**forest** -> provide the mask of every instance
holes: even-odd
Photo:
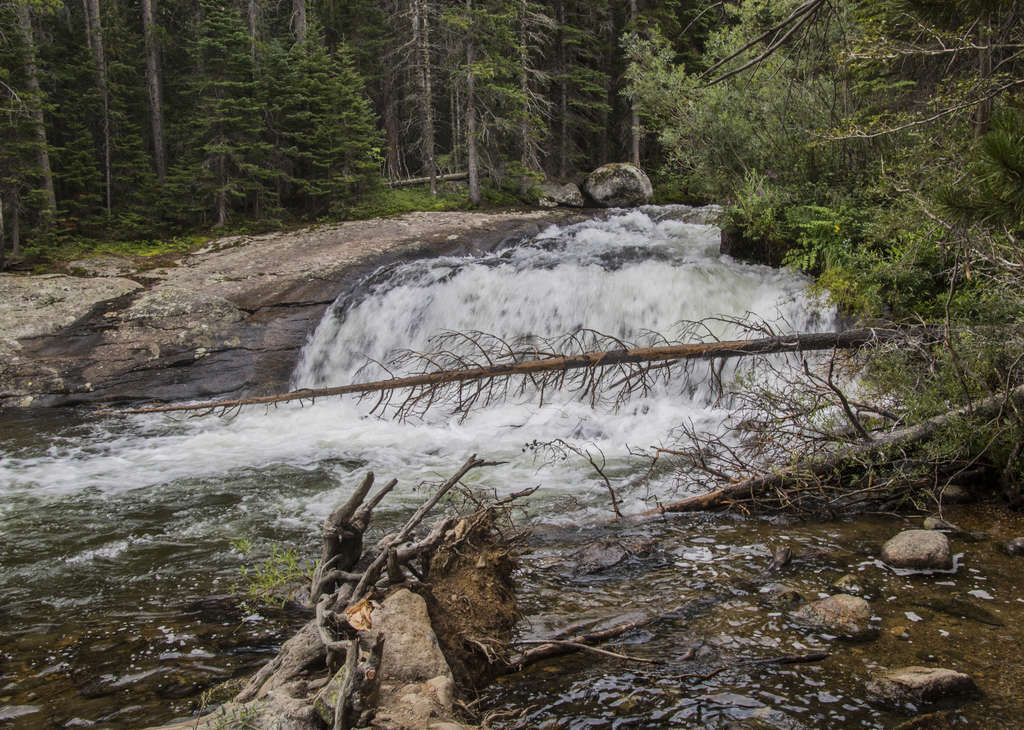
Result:
[[[579,3],[571,0],[361,1],[84,0],[81,5],[50,0],[5,0],[0,7],[0,102],[2,110],[0,261],[95,241],[154,242],[212,229],[267,230],[296,223],[353,218],[411,208],[530,201],[533,184],[546,178],[565,180],[609,161],[631,160],[653,173],[660,201],[728,201],[730,220],[799,268],[828,273],[826,285],[855,306],[884,307],[881,281],[849,281],[839,260],[896,257],[936,217],[958,226],[976,222],[1011,235],[1021,216],[1021,17],[1015,1],[797,1]],[[413,176],[430,179],[427,190],[400,195],[385,184]],[[469,171],[469,189],[439,189],[439,175]],[[896,282],[896,298],[922,296],[920,283]]]

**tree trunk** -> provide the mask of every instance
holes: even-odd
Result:
[[[257,0],[248,0],[247,7],[247,24],[250,43],[250,57],[254,62],[256,58],[256,44],[257,32],[258,10]]]
[[[868,442],[842,448],[827,456],[798,464],[777,472],[743,480],[708,493],[665,505],[644,514],[648,516],[668,512],[684,512],[710,510],[725,507],[737,500],[754,498],[776,488],[783,488],[806,481],[810,477],[826,475],[859,458],[875,458],[885,449],[896,447],[904,448],[927,440],[941,428],[965,415],[983,418],[995,417],[1010,405],[1017,406],[1024,402],[1024,386],[1019,386],[1011,391],[995,395],[973,404],[955,409],[917,424],[881,435]]]
[[[416,74],[419,87],[420,104],[422,120],[422,162],[426,174],[430,179],[430,192],[433,197],[437,196],[436,166],[434,154],[435,140],[432,93],[430,47],[429,32],[429,0],[413,0],[413,11],[412,16],[414,49],[417,56],[418,69]]]
[[[631,102],[631,162],[635,165],[639,167],[640,163],[640,121],[635,102]],[[630,0],[630,23],[635,30],[638,12],[637,7],[637,0]]]
[[[400,137],[394,74],[389,72],[384,75],[383,86],[384,98],[383,119],[387,144],[386,162],[387,166],[387,176],[391,179],[398,178],[402,173]]]
[[[556,14],[558,26],[557,37],[557,72],[559,76],[559,123],[558,162],[558,177],[563,181],[567,178],[568,164],[568,90],[567,65],[564,28],[566,23],[565,0],[556,0]]]
[[[467,32],[466,51],[467,75],[466,106],[466,115],[467,165],[470,202],[474,205],[480,205],[481,197],[479,179],[479,162],[477,144],[477,115],[475,95],[474,52],[474,25],[472,15],[472,0],[466,0],[466,8],[470,26]]]
[[[530,113],[528,67],[529,61],[527,30],[527,0],[519,0],[519,82],[522,101],[521,117],[519,125],[520,147],[520,163],[522,170],[520,182],[520,195],[525,197],[528,191],[531,180],[529,173],[532,167],[532,143],[530,137]]]
[[[160,53],[156,29],[154,0],[142,0],[142,9],[146,63],[147,92],[150,108],[153,154],[157,177],[161,184],[165,182],[167,174],[167,157],[164,137],[161,80]]]
[[[508,360],[461,370],[437,370],[410,376],[317,389],[303,389],[284,394],[192,404],[172,405],[116,411],[100,411],[97,415],[203,410],[311,399],[317,397],[390,391],[405,388],[430,388],[450,384],[514,376],[535,376],[545,373],[553,373],[559,382],[565,382],[565,370],[592,369],[623,365],[673,362],[681,360],[712,359],[783,353],[856,348],[870,343],[890,341],[933,331],[927,327],[912,327],[903,329],[879,330],[872,328],[855,329],[837,333],[803,333],[752,340],[740,340],[577,353],[534,359],[522,359],[511,353]]]
[[[37,73],[34,34],[29,5],[24,2],[16,2],[15,6],[20,28],[25,41],[25,52],[24,63],[26,79],[26,87],[31,97],[30,107],[35,129],[35,135],[38,152],[39,175],[41,179],[45,197],[43,215],[51,224],[56,216],[56,202],[48,146],[41,94]]]
[[[92,53],[96,74],[96,82],[102,105],[102,126],[106,208],[108,217],[112,214],[112,175],[111,152],[110,99],[108,84],[99,0],[83,0],[85,12],[85,26],[88,44]]]
[[[301,43],[305,41],[307,30],[306,3],[305,0],[293,0],[292,26],[296,42]]]

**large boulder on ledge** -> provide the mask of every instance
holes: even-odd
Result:
[[[587,177],[584,188],[587,194],[598,204],[605,207],[632,207],[650,203],[653,197],[653,187],[646,173],[638,167],[629,163],[609,163],[597,168]]]

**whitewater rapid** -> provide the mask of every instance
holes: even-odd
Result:
[[[472,412],[462,420],[440,409],[404,422],[369,413],[372,402],[333,398],[302,405],[246,409],[230,418],[145,416],[85,422],[47,435],[45,444],[16,445],[0,463],[1,514],[11,516],[26,502],[130,500],[175,504],[230,482],[245,495],[244,509],[272,523],[313,525],[337,502],[366,468],[401,481],[394,500],[415,502],[421,481],[442,478],[472,453],[509,463],[474,477],[501,492],[539,484],[547,500],[564,500],[571,508],[543,511],[551,520],[578,521],[581,511],[606,511],[604,483],[578,459],[547,463],[523,447],[531,442],[558,439],[606,454],[612,475],[625,476],[631,468],[628,449],[662,443],[671,429],[685,422],[712,429],[727,413],[697,370],[690,379],[676,379],[622,408],[594,407],[571,392],[559,394],[540,406],[527,395]],[[405,263],[377,272],[330,308],[303,351],[292,380],[295,387],[318,387],[383,376],[381,364],[399,349],[430,350],[432,337],[444,331],[485,332],[508,339],[528,334],[551,338],[587,327],[626,340],[642,339],[647,331],[677,337],[681,323],[712,317],[757,314],[783,331],[824,330],[833,326],[833,313],[807,293],[808,280],[792,272],[739,263],[718,253],[719,230],[704,221],[714,211],[669,205],[612,213],[606,219],[550,228],[520,244],[480,256],[446,257]],[[325,484],[316,494],[290,494],[286,488],[249,495],[247,484],[263,471],[279,468],[323,471]],[[624,493],[627,508],[640,509],[659,484]],[[215,511],[189,530],[219,532],[225,516]],[[736,334],[728,324],[709,324],[720,338]],[[0,532],[9,532],[13,519],[4,519]]]

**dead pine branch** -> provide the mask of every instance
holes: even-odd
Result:
[[[594,397],[603,384],[596,372],[615,367],[627,379],[615,381],[628,388],[634,383],[646,384],[647,372],[653,364],[675,361],[710,360],[769,354],[857,348],[870,344],[900,339],[931,332],[927,326],[892,329],[863,328],[831,333],[798,333],[752,339],[639,347],[615,340],[621,347],[617,349],[572,352],[572,337],[563,339],[569,354],[544,351],[536,344],[517,350],[502,342],[504,355],[487,357],[484,364],[453,352],[411,354],[425,365],[425,371],[408,376],[315,389],[308,388],[275,395],[187,404],[174,404],[118,410],[100,410],[95,415],[120,415],[177,412],[215,412],[247,405],[267,405],[339,395],[381,393],[383,406],[387,405],[391,394],[398,390],[409,389],[409,394],[399,410],[406,413],[424,409],[439,400],[440,388],[456,387],[455,412],[464,412],[474,405],[503,397],[509,393],[509,377],[523,377],[522,389],[527,383],[541,391],[569,386]],[[579,371],[583,377],[567,382],[567,375]],[[464,383],[476,383],[473,389],[463,390]],[[585,344],[586,340],[576,337],[575,342]],[[449,360],[458,367],[448,367]]]
[[[911,426],[881,434],[868,442],[842,447],[824,455],[802,461],[786,468],[735,482],[706,493],[661,506],[646,513],[645,516],[661,515],[667,512],[685,512],[721,509],[745,500],[754,500],[772,490],[798,489],[841,472],[848,465],[874,461],[890,452],[912,447],[928,439],[941,429],[966,416],[978,418],[992,418],[1004,413],[1007,408],[1024,405],[1024,386],[1019,386],[1007,392],[997,394],[971,404],[954,409]]]
[[[548,658],[564,655],[593,648],[592,645],[633,631],[655,621],[657,616],[618,624],[609,628],[581,634],[568,639],[552,639],[539,641],[539,645],[524,651],[508,660],[500,673],[509,674],[518,672],[527,666]],[[652,660],[645,660],[614,653],[606,652],[618,658],[651,663],[657,663]],[[523,644],[535,643],[531,641],[524,641]]]

